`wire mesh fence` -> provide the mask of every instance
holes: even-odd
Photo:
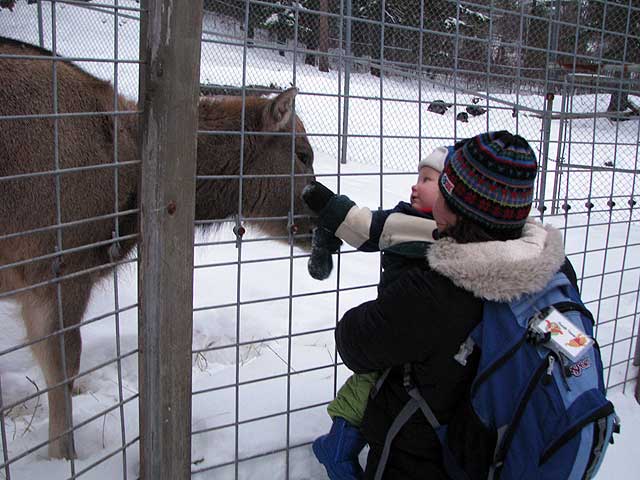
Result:
[[[191,372],[183,372],[192,379],[191,472],[197,478],[324,478],[320,466],[311,461],[309,443],[329,425],[326,406],[349,373],[340,361],[333,338],[335,323],[347,309],[375,296],[380,258],[343,247],[330,278],[320,284],[307,275],[308,214],[301,205],[300,190],[313,176],[370,208],[388,208],[408,195],[419,160],[434,148],[489,130],[508,129],[525,137],[535,147],[541,167],[537,189],[536,216],[563,229],[569,257],[578,271],[583,298],[598,320],[596,334],[602,349],[607,387],[625,389],[637,378],[640,254],[636,184],[640,137],[640,4],[635,1],[536,2],[503,0],[451,1],[306,0],[302,1],[204,0],[201,43],[200,92],[196,189]],[[0,50],[0,66],[42,63],[47,71],[40,91],[29,81],[20,82],[22,103],[0,102],[0,139],[17,157],[23,144],[43,144],[42,164],[6,167],[4,153],[0,176],[3,197],[42,191],[34,202],[7,202],[0,233],[0,292],[4,318],[17,320],[29,314],[27,296],[50,290],[56,325],[2,345],[0,356],[1,381],[2,471],[5,478],[32,478],[46,455],[52,408],[43,393],[64,391],[61,439],[74,437],[78,458],[52,467],[51,478],[136,478],[141,474],[139,419],[153,398],[139,402],[138,339],[137,249],[123,255],[137,239],[138,198],[130,186],[131,171],[140,169],[140,155],[129,154],[128,120],[145,110],[134,102],[150,92],[138,91],[141,43],[146,7],[132,0],[0,2],[0,31],[1,35],[54,51],[58,57],[39,50]],[[39,357],[42,373],[25,352],[49,341],[68,361],[67,338],[83,331],[83,356],[56,381],[46,377],[49,356]],[[71,103],[84,82],[66,84],[63,62],[69,61],[113,86],[105,105]],[[87,141],[106,149],[108,156],[86,162],[73,159],[72,145]],[[85,292],[88,309],[71,320],[64,288],[73,281],[73,293]],[[83,264],[72,259],[97,250],[105,257]],[[39,109],[26,108],[28,96],[51,99]],[[262,112],[289,111],[296,112],[283,122]],[[204,150],[221,160],[213,166],[200,160]],[[72,233],[85,229],[96,235],[73,241]],[[44,237],[41,252],[24,247]],[[108,206],[92,209],[97,198],[108,198]],[[40,272],[17,282],[32,265]],[[97,275],[104,280],[87,297]],[[119,93],[134,103],[121,103]]]
[[[3,445],[2,472],[4,478],[33,478],[30,467],[38,457],[69,458],[50,473],[62,479],[94,475],[115,461],[117,475],[127,479],[132,451],[137,451],[138,426],[137,417],[138,385],[130,373],[137,366],[136,296],[120,290],[122,271],[112,268],[136,262],[123,254],[137,237],[130,227],[135,224],[138,206],[120,201],[127,186],[126,178],[139,164],[139,156],[132,151],[136,142],[128,136],[131,119],[138,115],[136,103],[127,103],[118,98],[120,83],[137,83],[137,22],[134,49],[123,54],[120,43],[123,25],[116,5],[85,11],[70,4],[41,2],[33,5],[12,5],[16,11],[0,10],[2,36],[26,41],[43,49],[3,39],[0,60],[2,64],[2,196],[6,200],[2,215],[2,285],[3,317],[25,320],[2,347],[2,394]],[[102,278],[111,280],[112,287],[87,309],[92,285]],[[66,64],[72,61],[112,82],[113,90]],[[86,340],[94,331],[107,335],[108,341],[97,348],[85,340],[82,358],[81,331]],[[74,459],[89,445],[102,446],[100,454],[79,462]],[[101,31],[101,42],[87,42],[89,30]],[[140,9],[136,4],[122,7],[135,17]],[[100,97],[86,99],[86,91],[102,89]],[[108,389],[96,389],[96,383],[108,382]],[[51,50],[60,56],[53,62]]]

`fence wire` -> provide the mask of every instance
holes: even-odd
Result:
[[[203,66],[210,62],[212,72],[221,59],[235,54],[242,71],[203,78],[204,91],[229,95],[272,93],[293,84],[302,89],[296,104],[317,157],[327,155],[332,163],[315,168],[322,181],[329,182],[337,175],[334,186],[357,198],[359,187],[378,191],[377,206],[391,206],[397,197],[388,198],[403,173],[414,172],[419,159],[433,148],[490,129],[509,129],[522,135],[536,147],[544,171],[538,183],[537,216],[564,229],[571,259],[578,268],[585,299],[599,315],[598,334],[604,353],[608,388],[624,387],[638,375],[632,365],[637,333],[638,266],[633,259],[638,252],[637,212],[634,201],[638,153],[637,69],[638,4],[603,2],[351,2],[212,2],[205,2],[204,40],[225,53],[203,53]],[[323,430],[312,427],[314,434],[299,434],[290,420],[296,383],[324,382],[329,388],[295,411],[299,424],[324,422],[324,406],[344,380],[344,368],[323,358],[298,371],[291,364],[295,342],[283,346],[282,340],[309,337],[308,344],[321,345],[332,360],[337,355],[330,335],[331,323],[294,335],[283,324],[278,334],[237,340],[256,314],[240,307],[255,302],[294,325],[301,320],[293,308],[285,309],[287,299],[295,304],[300,297],[274,287],[250,300],[236,302],[237,339],[195,350],[203,365],[236,347],[236,382],[199,390],[197,394],[214,394],[219,402],[236,392],[235,419],[227,416],[196,431],[197,436],[208,435],[211,443],[234,437],[237,450],[217,463],[205,454],[194,473],[223,472],[238,476],[249,473],[261,450],[248,439],[263,428],[283,429],[269,444],[278,446],[264,453],[274,463],[282,462],[280,476],[298,478],[293,454]],[[371,297],[371,282],[362,287],[350,285],[349,269],[365,261],[359,252],[342,251],[333,288],[305,291],[300,253],[291,256],[290,291],[302,290],[303,298],[329,296],[324,301],[333,319],[363,298]],[[279,407],[265,412],[243,401],[243,372],[255,368],[251,361],[270,357],[283,368],[248,380],[255,390],[275,399],[272,390],[286,392]],[[238,279],[253,275],[261,261],[286,276],[284,256],[244,261],[238,252]],[[233,300],[195,309],[199,313],[232,308]],[[317,372],[324,372],[324,379],[297,380]],[[237,298],[254,294],[250,286],[237,292]],[[232,266],[231,258],[221,268]],[[243,412],[256,412],[247,418]]]
[[[563,230],[569,257],[578,272],[583,298],[597,319],[596,334],[602,350],[607,388],[625,390],[637,380],[639,362],[640,237],[636,188],[640,138],[640,3],[636,0],[536,1],[500,0],[454,1],[380,0],[203,0],[200,89],[211,108],[236,102],[238,118],[223,124],[200,124],[197,136],[236,153],[237,170],[197,169],[198,191],[221,191],[227,210],[201,213],[196,205],[192,372],[192,476],[198,478],[324,478],[322,468],[310,459],[310,442],[329,427],[326,406],[348,375],[337,354],[332,332],[340,316],[349,308],[375,296],[380,259],[345,247],[335,259],[334,275],[321,284],[306,273],[307,252],[296,243],[308,237],[297,188],[312,176],[300,166],[304,138],[312,146],[316,178],[372,208],[390,208],[409,191],[420,159],[434,148],[489,130],[507,129],[525,137],[536,150],[540,165],[535,215]],[[29,478],[46,452],[48,421],[47,393],[62,384],[80,387],[64,399],[75,411],[62,435],[73,432],[78,458],[56,466],[51,478],[138,478],[138,383],[136,256],[117,257],[119,245],[137,238],[119,227],[140,210],[120,201],[128,168],[139,168],[139,158],[123,158],[118,135],[126,118],[139,115],[142,107],[121,108],[116,95],[138,99],[140,5],[132,0],[98,1],[0,1],[0,26],[0,34],[57,52],[56,62],[43,54],[0,54],[0,63],[47,62],[53,105],[46,111],[0,111],[0,129],[13,123],[26,130],[45,120],[54,132],[72,120],[82,128],[101,115],[114,125],[109,159],[91,165],[68,163],[58,134],[53,134],[48,168],[0,170],[0,187],[43,180],[54,183],[51,197],[40,199],[35,222],[0,230],[0,248],[46,234],[52,243],[47,251],[29,256],[6,256],[0,251],[0,281],[18,269],[46,263],[58,276],[0,290],[3,316],[18,323],[22,313],[7,301],[49,286],[55,289],[57,328],[27,340],[18,339],[0,348],[2,471],[6,479]],[[91,107],[69,111],[55,106],[60,81],[56,71],[61,61],[71,61],[115,88],[107,110]],[[79,371],[49,386],[34,363],[24,359],[27,348],[81,329],[85,340]],[[82,218],[67,216],[66,178],[88,183],[98,170],[108,172],[109,207]],[[296,86],[295,110],[306,130],[284,129],[279,135],[255,125],[256,107]],[[67,324],[62,289],[65,281],[89,282],[108,271],[108,279],[93,289],[92,301],[79,324]],[[69,272],[60,269],[56,259],[101,248],[111,252],[106,262]],[[103,222],[111,224],[107,238],[78,245],[66,242],[65,232],[77,228],[94,229]],[[269,142],[279,143],[280,150],[262,161],[280,161],[272,168],[262,168],[251,150],[256,143],[270,152]],[[255,208],[254,194],[264,188],[285,207],[260,199],[265,208]]]
[[[138,428],[137,417],[138,386],[130,371],[137,363],[136,316],[137,300],[134,294],[120,292],[123,271],[136,260],[119,255],[120,246],[136,240],[136,234],[120,232],[120,225],[137,217],[138,208],[123,208],[121,175],[139,167],[139,158],[120,158],[118,147],[124,143],[118,138],[128,120],[140,114],[135,107],[126,108],[117,96],[137,86],[139,7],[136,3],[115,1],[98,4],[79,2],[7,2],[14,10],[0,9],[0,35],[43,48],[39,50],[20,46],[0,51],[5,95],[0,113],[0,123],[3,131],[1,187],[6,204],[18,209],[3,210],[0,238],[2,316],[7,323],[17,325],[16,335],[8,335],[0,350],[3,374],[2,418],[3,478],[34,478],[33,468],[41,457],[68,457],[50,471],[53,478],[100,478],[107,470],[119,478],[132,478],[131,454],[137,459]],[[66,61],[73,61],[82,68],[110,82],[114,90],[104,93],[102,109],[99,103],[74,102],[73,95],[82,91],[82,79],[70,86]],[[85,130],[95,136],[95,123],[110,124],[108,155],[86,162],[74,156],[72,142],[80,142]],[[100,278],[112,285],[85,310],[91,287]],[[128,21],[135,21],[135,36],[122,34]],[[106,239],[81,232],[107,230]],[[93,252],[100,250],[108,255],[98,263],[93,258]],[[17,159],[14,141],[21,143],[25,154]],[[19,90],[15,90],[15,80],[27,75]],[[84,338],[84,353],[80,359],[80,332]],[[128,45],[121,45],[124,37],[134,40]],[[73,185],[88,185],[85,193]],[[103,334],[106,341],[94,343]],[[108,388],[95,387],[104,382]],[[100,137],[90,138],[99,144]]]

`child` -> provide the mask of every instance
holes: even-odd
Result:
[[[453,148],[439,147],[419,163],[417,183],[411,187],[410,203],[401,202],[391,210],[373,212],[367,208],[360,208],[345,195],[336,195],[322,184],[316,182],[307,187],[303,193],[303,198],[310,208],[319,215],[319,225],[313,233],[312,252],[309,262],[309,271],[313,278],[323,279],[328,277],[332,269],[331,254],[336,252],[342,242],[336,236],[362,251],[381,251],[383,269],[378,289],[379,294],[403,272],[419,262],[424,264],[427,250],[436,237],[436,224],[431,213],[439,189],[438,180],[446,158]],[[332,480],[355,479],[360,478],[363,472],[357,457],[366,442],[359,430],[370,391],[380,374],[366,374],[354,374],[348,379],[328,407],[328,412],[334,422],[329,433],[316,439],[313,444],[314,453]]]
[[[400,201],[394,209],[373,212],[367,208],[357,207],[354,202],[344,195],[336,195],[322,184],[315,182],[305,188],[303,198],[312,210],[319,215],[319,225],[314,232],[312,242],[312,251],[308,266],[310,275],[315,279],[322,280],[328,277],[332,269],[331,253],[336,253],[343,240],[361,251],[381,251],[383,272],[379,289],[384,288],[401,270],[407,259],[414,259],[424,260],[424,254],[429,243],[433,241],[433,232],[436,227],[431,213],[433,197],[437,189],[437,180],[445,158],[453,148],[439,147],[420,162],[418,169],[419,175],[417,183],[411,189],[410,203]]]

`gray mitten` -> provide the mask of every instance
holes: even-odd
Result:
[[[333,268],[333,264],[331,255],[337,252],[343,242],[324,227],[318,227],[313,230],[311,255],[308,262],[308,271],[312,278],[319,280],[323,280],[329,277]]]

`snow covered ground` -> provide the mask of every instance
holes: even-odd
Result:
[[[332,328],[344,310],[374,297],[379,271],[379,256],[344,250],[331,277],[322,283],[308,277],[305,258],[280,260],[290,254],[290,247],[269,240],[244,243],[240,253],[233,243],[195,248],[197,266],[194,275],[194,350],[218,348],[193,355],[193,429],[193,470],[234,461],[236,441],[235,420],[240,420],[237,443],[240,458],[274,452],[239,464],[239,479],[284,478],[287,462],[291,479],[324,479],[325,474],[312,455],[308,442],[329,428],[325,405],[349,373],[344,367],[334,367],[336,356]],[[315,169],[326,184],[345,192],[361,205],[389,207],[407,198],[419,152],[490,129],[506,128],[521,133],[537,145],[541,120],[524,114],[512,117],[510,108],[498,109],[513,101],[534,109],[544,104],[541,96],[497,95],[490,114],[472,119],[466,124],[455,122],[455,111],[440,117],[405,101],[423,98],[468,102],[472,96],[436,85],[398,78],[378,79],[361,73],[352,75],[351,94],[368,98],[350,100],[348,164],[337,163],[340,111],[337,97],[343,78],[336,70],[326,74],[274,52],[253,48],[246,53],[246,84],[297,85],[301,91],[295,106],[309,131],[316,155]],[[580,215],[545,217],[545,221],[565,228],[567,250],[580,276],[587,277],[582,286],[583,296],[599,319],[597,334],[603,353],[609,385],[617,385],[638,373],[626,360],[633,355],[640,277],[640,227],[631,224],[628,213],[626,222],[609,224],[606,217]],[[137,355],[130,354],[120,362],[122,382],[118,383],[118,364],[113,362],[79,379],[79,394],[73,397],[75,424],[99,416],[76,432],[77,473],[134,440],[138,434]],[[114,19],[112,15],[61,4],[56,9],[58,53],[78,57],[114,58]],[[572,122],[576,141],[571,153],[572,162],[601,165],[604,159],[615,158],[621,168],[637,168],[637,121],[614,126],[605,120]],[[640,467],[640,406],[633,400],[633,383],[613,388],[610,395],[623,422],[623,430],[608,454],[598,478],[630,478]],[[47,404],[44,398],[17,405],[4,419],[10,458],[47,439]],[[241,86],[244,60],[242,48],[218,43],[225,37],[209,32],[202,47],[201,82]],[[44,381],[27,348],[0,357],[3,405],[11,404],[43,387]],[[81,371],[89,370],[116,356],[116,319],[108,314],[105,318],[82,328],[84,343]],[[633,195],[635,177],[604,174],[591,183],[590,177],[563,184],[569,199],[585,199],[583,188],[591,187],[592,196]],[[10,464],[11,479],[66,478],[71,473],[68,462],[47,460],[44,449]],[[36,7],[20,0],[14,12],[0,9],[0,34],[38,44]],[[117,453],[81,476],[88,479],[138,477],[139,459],[136,442],[123,454]],[[0,305],[0,352],[21,342],[25,336],[14,305],[4,301]],[[138,21],[122,17],[118,22],[118,57],[135,60],[138,56]],[[115,309],[113,277],[95,288],[86,319],[96,318]],[[137,310],[131,307],[119,315],[120,347],[123,356],[137,348]],[[120,309],[137,303],[135,264],[117,272]],[[137,93],[137,64],[121,63],[118,68],[118,90],[133,99]],[[205,17],[205,31],[234,35],[235,27],[221,18]],[[100,77],[113,80],[113,63],[81,62],[82,67]],[[606,109],[607,97],[581,96],[579,110]],[[235,238],[227,225],[214,234],[199,234],[198,242],[229,241]],[[234,478],[234,465],[199,474],[195,478]],[[47,47],[51,42],[49,3],[44,3]],[[263,259],[257,263],[211,267],[205,265]],[[240,299],[242,306],[207,309],[203,307],[233,304]],[[116,405],[122,395],[125,406],[97,414]],[[119,4],[137,8],[137,3],[128,0]],[[254,239],[261,234],[248,229]],[[551,175],[546,188],[553,188]],[[242,383],[236,395],[235,382]],[[337,172],[351,174],[335,178]]]

